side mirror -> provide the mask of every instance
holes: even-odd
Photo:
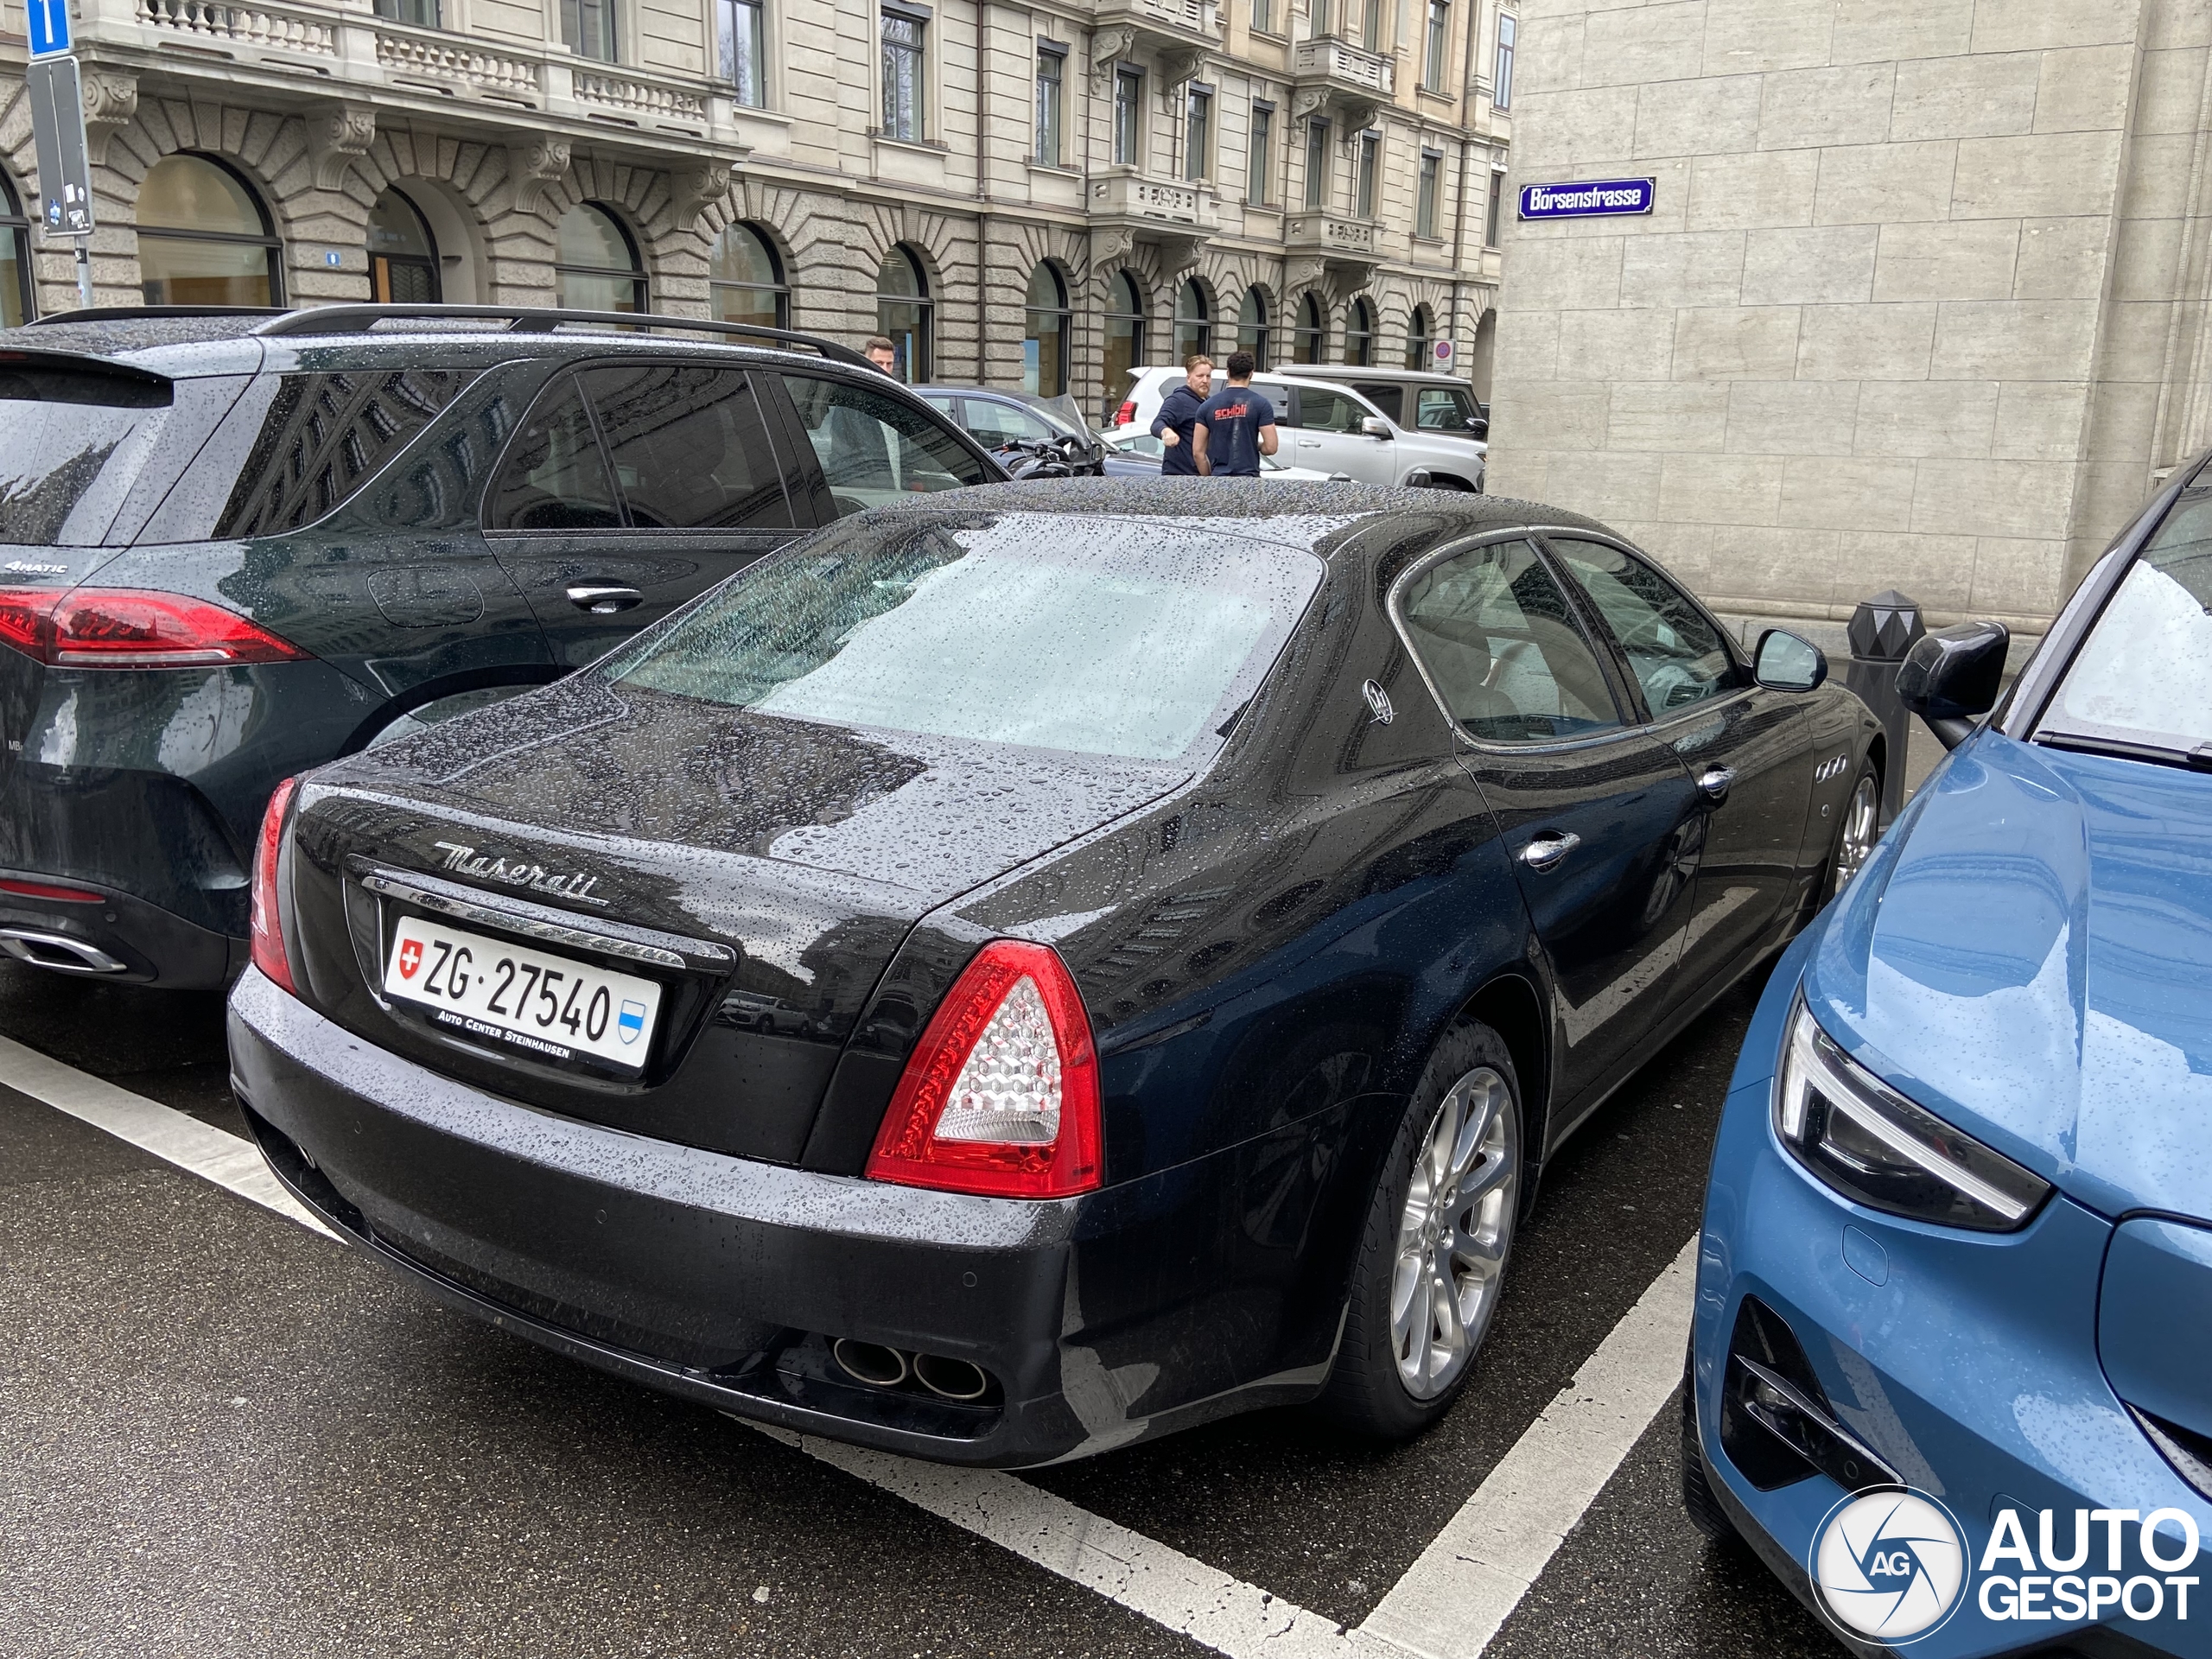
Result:
[[[1379,416],[1370,416],[1363,418],[1360,424],[1360,429],[1363,434],[1381,439],[1388,440],[1393,437],[1394,434],[1388,422]]]
[[[1758,684],[1768,689],[1792,692],[1809,692],[1826,682],[1829,667],[1822,650],[1785,629],[1770,629],[1762,634],[1756,652],[1754,676]]]
[[[1472,436],[1482,439],[1486,439],[1489,432],[1489,421],[1483,417],[1470,417],[1466,423],[1467,429]]]
[[[1914,644],[1897,673],[1895,683],[1901,702],[1924,721],[1947,749],[1955,748],[1974,732],[1977,721],[1994,706],[2000,692],[2010,638],[2007,627],[1993,620],[1963,623],[1924,636]]]

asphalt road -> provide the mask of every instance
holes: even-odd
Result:
[[[728,1419],[600,1375],[437,1307],[365,1259],[20,1094],[0,1090],[0,1651],[10,1655],[1197,1655],[1199,1644]],[[1356,1624],[1377,1602],[1694,1233],[1715,1117],[1753,994],[1741,987],[1650,1065],[1558,1158],[1518,1246],[1505,1299],[1472,1384],[1447,1421],[1414,1445],[1385,1452],[1335,1437],[1294,1412],[1267,1413],[1022,1478],[1322,1615]],[[1673,1405],[1663,1409],[1490,1648],[1516,1659],[1617,1653],[1770,1659],[1839,1653],[1817,1624],[1745,1555],[1705,1547],[1678,1510]],[[219,1000],[89,985],[0,963],[0,1033],[226,1129],[242,1128],[225,1088]]]

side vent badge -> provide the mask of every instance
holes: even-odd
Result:
[[[1387,725],[1392,723],[1395,718],[1395,709],[1386,692],[1377,682],[1370,678],[1365,681],[1362,688],[1364,698],[1371,711],[1374,722]]]

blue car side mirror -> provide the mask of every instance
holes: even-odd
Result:
[[[1972,734],[1977,721],[1994,707],[2001,690],[2010,638],[2005,625],[1983,620],[1961,624],[1925,635],[1915,643],[1898,669],[1895,683],[1901,702],[1924,721],[1947,749],[1955,748]]]

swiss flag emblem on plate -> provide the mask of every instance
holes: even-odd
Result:
[[[398,967],[403,977],[410,981],[419,969],[422,957],[422,946],[418,940],[410,938],[403,942],[398,957]]]

